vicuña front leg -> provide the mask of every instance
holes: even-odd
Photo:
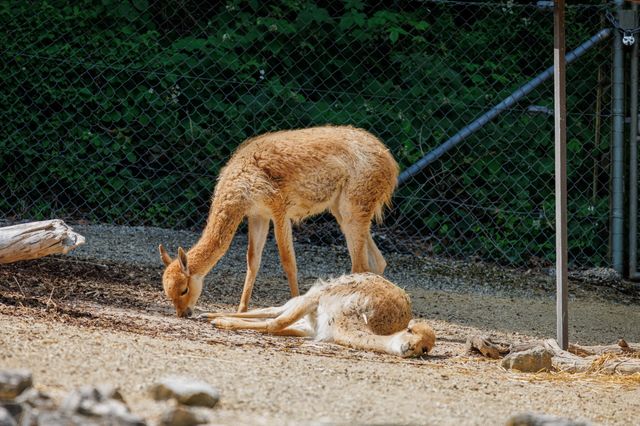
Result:
[[[333,331],[333,339],[334,343],[356,349],[398,355],[397,353],[394,353],[389,350],[388,344],[389,336],[384,336],[376,335],[363,328],[354,329],[343,327],[335,327]]]
[[[282,265],[287,277],[290,288],[291,296],[295,297],[299,295],[299,292],[297,278],[297,268],[293,243],[291,224],[290,220],[288,218],[278,217],[274,217],[274,232]]]
[[[269,228],[269,218],[257,216],[250,216],[248,219],[248,246],[246,258],[247,258],[247,272],[240,302],[237,312],[245,312],[248,307],[256,277],[260,267],[262,255],[267,237]]]
[[[421,335],[415,335],[411,332],[405,330],[389,335],[379,335],[371,333],[368,329],[360,327],[353,328],[339,327],[335,327],[334,332],[333,339],[335,343],[361,350],[373,351],[397,356],[406,357],[420,356],[429,352],[430,348]]]

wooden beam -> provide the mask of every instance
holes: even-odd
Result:
[[[566,159],[566,73],[565,50],[565,7],[564,0],[555,0],[554,17],[554,104],[555,126],[555,214],[556,236],[556,288],[557,342],[564,351],[568,348],[568,264],[567,209],[567,182]]]

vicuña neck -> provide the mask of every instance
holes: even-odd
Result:
[[[243,200],[229,202],[229,197],[222,196],[216,192],[210,211],[205,228],[199,240],[189,251],[187,255],[189,267],[192,275],[206,275],[226,252],[231,244],[234,235],[245,214],[245,206]]]

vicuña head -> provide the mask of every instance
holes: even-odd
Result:
[[[226,252],[240,223],[248,217],[247,271],[238,311],[242,312],[247,310],[271,222],[272,221],[280,259],[288,280],[292,297],[298,295],[297,271],[292,234],[292,223],[328,210],[333,214],[346,238],[352,263],[352,272],[373,272],[382,274],[387,264],[370,234],[371,220],[381,218],[383,208],[388,205],[397,182],[398,166],[386,147],[374,136],[366,131],[348,126],[324,126],[314,128],[277,132],[258,136],[243,143],[220,172],[206,226],[199,241],[187,252],[179,250],[177,259],[172,260],[164,249],[160,249],[162,260],[167,267],[163,277],[164,292],[173,303],[179,316],[186,316],[193,308],[201,292],[203,278]]]
[[[178,250],[178,257],[173,261],[161,243],[159,249],[161,258],[166,268],[163,275],[163,285],[165,293],[169,299],[173,301],[178,317],[188,317],[192,315],[194,307],[201,293],[203,284],[203,277],[191,274],[189,268],[187,257],[181,246]]]
[[[424,354],[428,354],[434,347],[436,338],[433,329],[424,321],[412,319],[409,323],[406,329],[393,334],[390,343],[390,352],[402,357],[407,357],[420,356]]]

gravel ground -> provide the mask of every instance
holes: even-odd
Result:
[[[416,315],[431,320],[439,339],[432,355],[418,360],[406,360],[297,339],[218,330],[197,321],[177,319],[162,293],[160,278],[162,269],[156,247],[161,242],[174,254],[179,244],[187,248],[197,240],[197,234],[159,229],[77,225],[74,229],[86,237],[88,242],[70,255],[0,266],[0,368],[26,367],[33,370],[37,386],[59,398],[71,388],[87,383],[112,383],[120,386],[133,411],[155,421],[160,410],[159,404],[148,399],[147,387],[166,374],[182,374],[206,380],[221,389],[222,403],[214,412],[214,424],[390,423],[395,424],[502,424],[511,415],[529,410],[589,420],[601,424],[633,424],[640,406],[640,378],[629,380],[585,374],[568,381],[564,375],[545,374],[527,375],[503,371],[498,363],[465,353],[464,346],[467,335],[484,332],[501,341],[518,342],[555,335],[554,279],[538,271],[512,270],[476,263],[456,262],[396,254],[385,254],[389,264],[386,276],[411,293]],[[584,279],[570,283],[570,340],[584,344],[609,344],[621,336],[631,342],[640,342],[640,292],[634,283],[616,282],[606,286]],[[200,305],[205,310],[231,310],[238,303],[245,271],[246,236],[237,235],[229,252],[208,277]],[[296,249],[302,291],[318,277],[337,276],[350,268],[346,247],[320,247],[297,242]],[[273,241],[269,240],[254,292],[253,306],[280,304],[288,299],[288,285],[281,270]]]

